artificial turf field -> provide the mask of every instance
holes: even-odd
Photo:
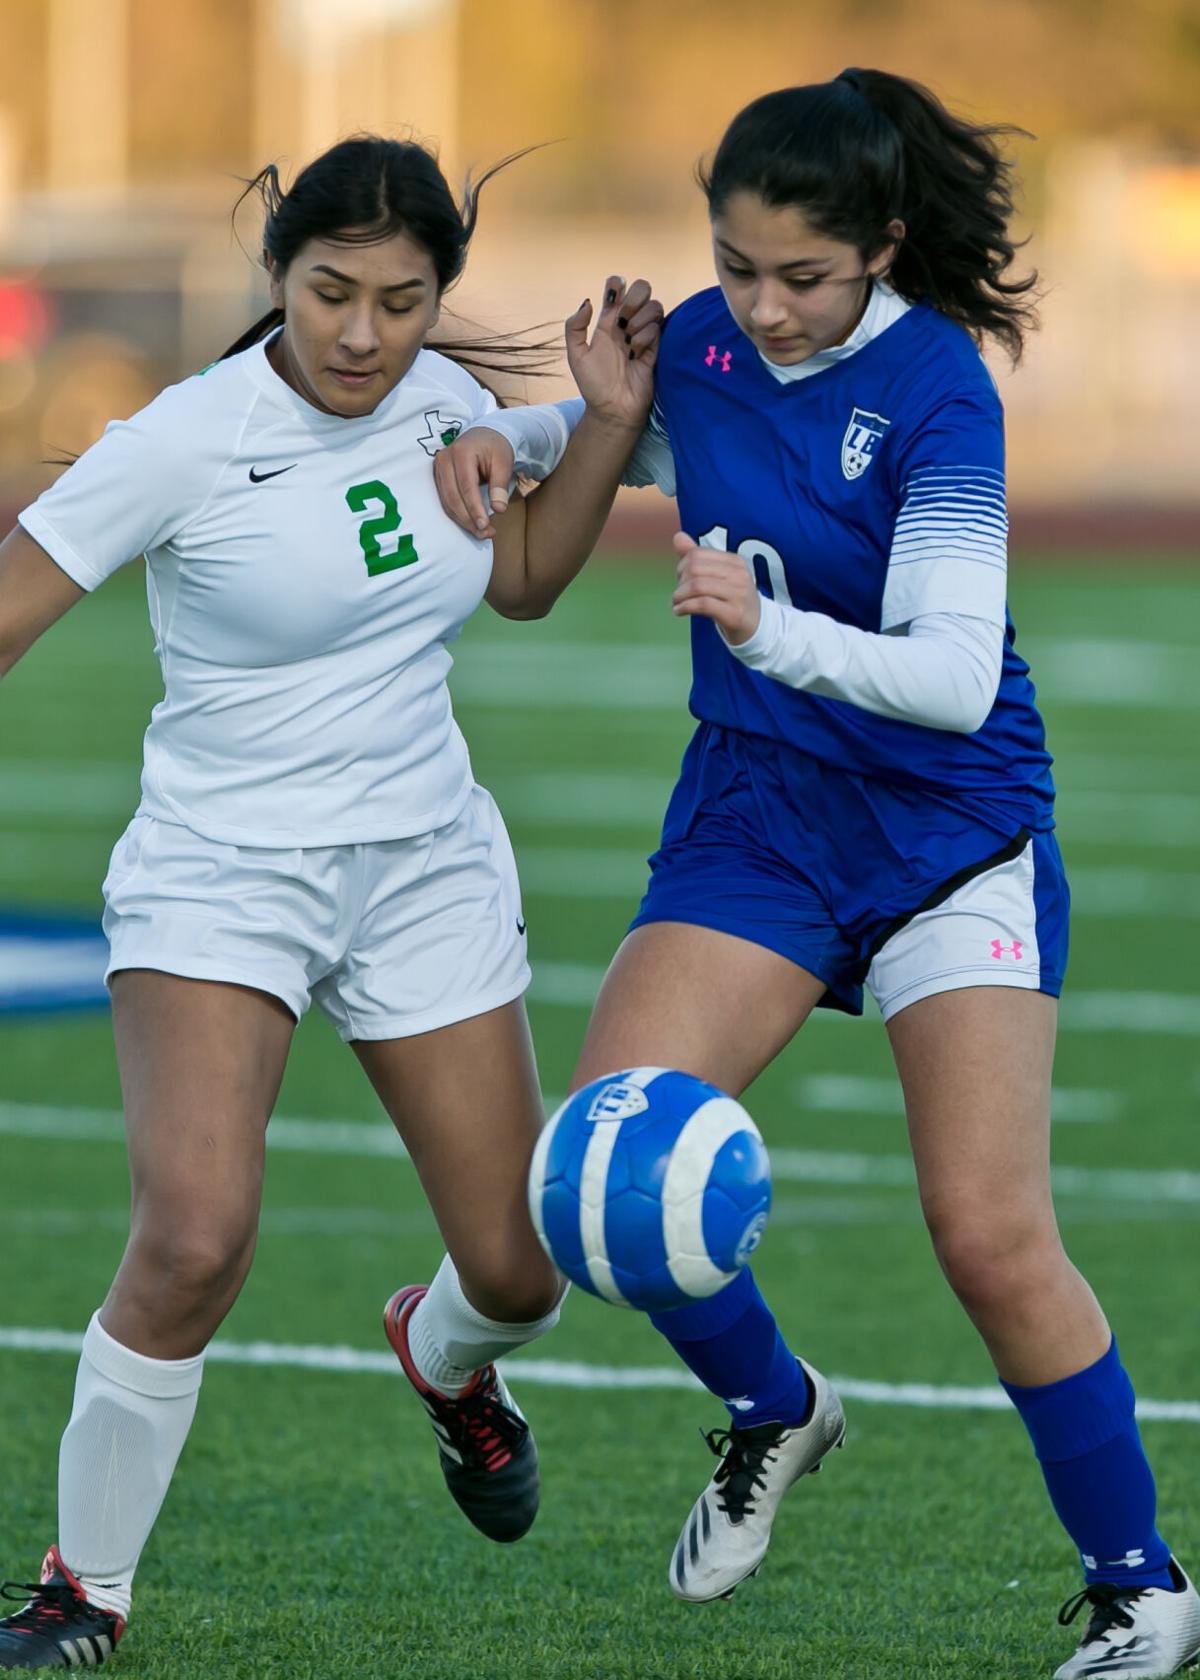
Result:
[[[756,1268],[797,1347],[846,1384],[850,1447],[785,1503],[765,1568],[732,1602],[694,1609],[672,1599],[664,1575],[677,1530],[713,1464],[696,1431],[722,1423],[721,1407],[661,1378],[668,1352],[641,1318],[573,1294],[558,1333],[509,1367],[543,1455],[543,1509],[532,1534],[512,1549],[488,1545],[445,1496],[429,1430],[401,1378],[387,1369],[379,1309],[398,1283],[429,1277],[440,1253],[431,1218],[353,1059],[315,1014],[299,1030],[278,1113],[317,1124],[278,1126],[269,1161],[263,1237],[252,1278],[220,1336],[224,1344],[270,1343],[258,1365],[211,1361],[196,1424],[139,1575],[134,1618],[113,1672],[130,1676],[427,1676],[431,1680],[859,1680],[863,1676],[1008,1680],[1051,1674],[1078,1634],[1054,1625],[1077,1574],[1014,1413],[985,1407],[994,1393],[987,1359],[935,1269],[904,1167],[904,1126],[880,1022],[816,1019],[746,1098],[776,1154],[776,1207]],[[1012,604],[1058,756],[1061,830],[1077,911],[1057,1070],[1059,1205],[1067,1243],[1107,1306],[1144,1399],[1186,1403],[1143,1424],[1160,1483],[1160,1525],[1186,1563],[1200,1567],[1200,1381],[1196,1297],[1200,1252],[1198,927],[1200,574],[1136,564],[1061,568],[1027,559],[1012,578]],[[514,626],[481,612],[460,644],[454,689],[479,778],[496,793],[518,848],[537,979],[530,1008],[546,1092],[562,1091],[586,1021],[586,1003],[635,903],[665,795],[686,736],[686,629],[669,617],[664,567],[594,567],[545,622]],[[54,1531],[55,1455],[76,1365],[70,1353],[14,1350],[13,1329],[81,1332],[119,1257],[128,1201],[108,1021],[98,1015],[0,1019],[0,1260],[5,1288],[0,1317],[0,1572],[28,1581]],[[141,728],[159,690],[137,570],[131,568],[57,626],[0,690],[0,903],[95,909],[107,853],[135,803]],[[280,1364],[341,1347],[366,1354],[342,1371]]]

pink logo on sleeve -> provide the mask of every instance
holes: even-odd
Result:
[[[705,365],[711,368],[715,364],[719,364],[722,373],[729,373],[733,354],[727,351],[718,352],[716,345],[709,345],[704,360]]]

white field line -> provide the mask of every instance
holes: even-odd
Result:
[[[639,710],[683,707],[690,682],[690,661],[685,644],[664,641],[637,647],[624,643],[541,641],[531,642],[470,641],[459,648],[450,685],[457,701],[495,706],[563,706],[601,710]],[[1021,652],[1029,655],[1040,693],[1051,702],[1092,707],[1165,707],[1195,709],[1200,703],[1195,676],[1195,651],[1185,644],[1104,639],[1022,637]]]
[[[903,1116],[904,1105],[901,1087],[896,1076],[860,1076],[835,1074],[811,1074],[796,1082],[792,1090],[799,1112],[867,1113]],[[1119,1120],[1124,1106],[1124,1098],[1115,1091],[1057,1087],[1052,1092],[1052,1118],[1057,1123],[1104,1123]]]
[[[530,896],[591,900],[609,899],[628,903],[631,914],[642,896],[648,873],[643,852],[629,848],[521,846],[518,859],[523,886]],[[1137,869],[1069,868],[1073,916],[1108,918],[1161,915],[1184,920],[1200,920],[1200,874],[1168,873]]]
[[[1181,1037],[1200,1037],[1200,995],[1138,992],[1068,992],[1060,1002],[1059,1030]],[[529,994],[532,1001],[543,1006],[591,1007],[605,971],[601,967],[543,961],[536,964]],[[817,1025],[852,1024],[853,1018],[838,1010],[818,1009],[808,1018]],[[873,1025],[878,1025],[878,1017],[868,1016]]]
[[[1176,993],[1117,992],[1069,992],[1062,1002],[1059,1015],[1059,1031],[1122,1033],[1200,1038],[1200,996]],[[543,1007],[591,1008],[606,970],[596,965],[540,961],[535,966],[528,998]],[[73,955],[69,971],[75,994],[104,1002],[102,979],[106,948],[99,936]],[[15,998],[30,988],[30,955],[21,941],[0,941],[0,987]],[[65,949],[49,956],[38,946],[37,965],[43,973],[51,971],[61,985],[68,978]],[[837,1010],[819,1009],[810,1017],[814,1023],[848,1023],[852,1018]]]
[[[669,777],[642,771],[555,770],[499,777],[491,788],[509,820],[545,827],[594,831],[642,827],[655,837],[673,785]],[[66,819],[105,831],[96,838],[114,841],[137,805],[137,770],[134,765],[54,763],[43,766],[10,760],[0,761],[0,829],[33,818]],[[1060,825],[1071,846],[1126,844],[1173,850],[1200,844],[1200,794],[1157,791],[1135,795],[1103,788],[1066,793],[1060,801]],[[18,827],[12,834],[15,859],[30,867],[29,832]],[[64,837],[53,828],[44,837],[52,845]],[[66,858],[78,855],[72,847]]]
[[[677,1367],[613,1367],[570,1361],[514,1357],[502,1362],[505,1373],[518,1383],[599,1391],[702,1390],[693,1374]],[[208,1347],[207,1362],[257,1367],[304,1369],[341,1374],[396,1375],[397,1363],[394,1353],[337,1346],[279,1344],[261,1341],[242,1343],[217,1340]],[[1011,1411],[1011,1403],[999,1387],[942,1386],[919,1383],[890,1383],[837,1376],[830,1378],[843,1398],[870,1403],[928,1409]],[[77,1356],[82,1348],[82,1334],[48,1329],[0,1328],[0,1351]],[[1138,1402],[1138,1415],[1142,1420],[1200,1423],[1200,1400],[1163,1401],[1146,1399]]]
[[[1097,1168],[1060,1165],[1051,1169],[1052,1184],[1057,1194],[1106,1201],[1200,1203],[1200,1172],[1183,1169]],[[772,1172],[777,1182],[909,1188],[916,1181],[909,1156],[815,1151],[781,1147],[771,1149]],[[278,1117],[271,1120],[267,1133],[267,1148],[288,1152],[408,1159],[398,1138],[388,1123]],[[81,1142],[122,1143],[123,1121],[119,1111],[0,1103],[0,1135]]]

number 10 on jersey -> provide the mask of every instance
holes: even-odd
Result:
[[[388,486],[379,479],[352,486],[346,493],[346,502],[353,513],[362,514],[369,512],[374,504],[381,510],[361,523],[358,534],[368,573],[372,577],[415,563],[419,558],[411,534],[399,534],[385,552],[380,539],[391,537],[398,532],[402,519],[394,495]]]

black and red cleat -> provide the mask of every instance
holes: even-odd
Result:
[[[79,1582],[63,1562],[56,1546],[51,1548],[44,1560],[39,1584],[5,1582],[0,1588],[0,1596],[11,1600],[30,1595],[25,1607],[0,1621],[0,1669],[39,1669],[59,1667],[97,1667],[111,1655],[126,1625],[123,1617],[89,1603]]]
[[[430,1417],[437,1441],[442,1470],[451,1495],[474,1526],[493,1541],[510,1542],[520,1539],[533,1524],[539,1505],[539,1477],[536,1447],[529,1427],[494,1365],[482,1369],[461,1396],[452,1399],[431,1388],[418,1373],[409,1350],[407,1326],[412,1312],[426,1292],[426,1286],[413,1285],[400,1289],[386,1305],[384,1323],[389,1342]]]

